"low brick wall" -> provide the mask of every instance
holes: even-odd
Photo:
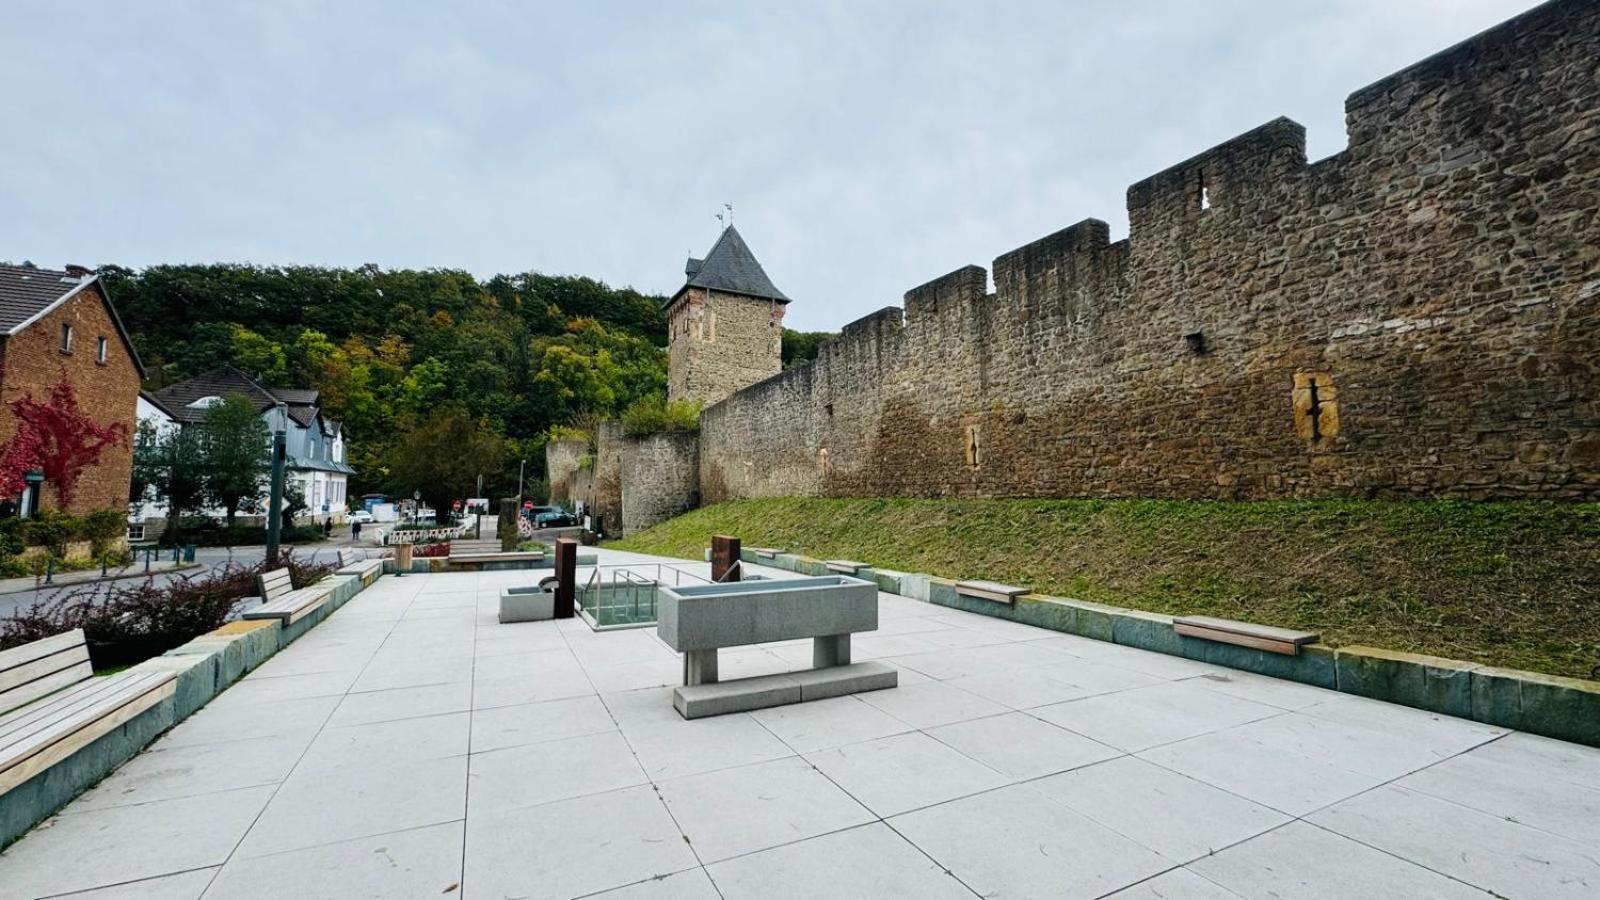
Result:
[[[930,575],[871,568],[857,576],[875,581],[880,590],[925,602],[1140,649],[1172,655],[1591,746],[1600,746],[1600,682],[1492,667],[1455,660],[1363,646],[1333,647],[1319,643],[1301,646],[1299,655],[1291,656],[1176,634],[1171,616],[1040,594],[1025,594],[1010,605],[959,595],[954,581]],[[811,575],[826,573],[824,561],[785,552],[764,560],[748,549],[742,551],[743,561]]]

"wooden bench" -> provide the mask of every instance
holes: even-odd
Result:
[[[824,561],[825,568],[830,572],[849,575],[856,575],[863,569],[871,568],[868,564],[851,560],[836,559]]]
[[[1180,635],[1238,645],[1285,655],[1296,656],[1301,645],[1318,642],[1320,634],[1203,616],[1185,616],[1173,618],[1174,630]]]
[[[509,563],[514,562],[541,562],[546,558],[543,551],[502,551],[502,545],[499,539],[465,540],[452,541],[448,561],[453,564]]]
[[[774,548],[758,547],[756,548],[751,548],[755,554],[758,560],[773,560],[778,554],[784,552],[779,548]]]
[[[262,573],[258,578],[263,605],[246,611],[241,618],[248,619],[277,619],[285,626],[292,624],[324,605],[331,596],[331,587],[314,586],[300,589],[293,589],[291,576],[287,567]]]
[[[985,580],[957,581],[956,588],[957,595],[1014,605],[1017,597],[1029,593],[1029,588],[1013,586]]]
[[[4,794],[175,693],[174,672],[132,670],[104,677],[94,677],[83,630],[74,630],[0,652],[0,794]]]
[[[382,573],[383,559],[366,559],[361,551],[353,549],[340,549],[338,553],[339,566],[334,574],[359,576],[364,585],[371,585]]]

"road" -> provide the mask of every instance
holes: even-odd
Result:
[[[10,617],[40,601],[48,602],[70,595],[85,597],[91,595],[102,596],[109,590],[134,586],[141,583],[140,579],[130,578],[111,581],[55,586],[18,593],[0,595],[0,618]],[[223,568],[231,563],[248,566],[258,563],[265,557],[265,546],[227,547],[196,548],[196,561],[200,567],[169,573],[159,573],[148,577],[156,584],[164,584],[175,578],[195,578]],[[338,549],[355,545],[346,538],[315,544],[299,545],[291,547],[297,558],[323,562],[334,561]]]

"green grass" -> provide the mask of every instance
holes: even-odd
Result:
[[[987,578],[1031,587],[1043,593],[1171,614],[1204,614],[1318,631],[1332,645],[1364,644],[1575,677],[1593,677],[1600,660],[1600,504],[1478,503],[1448,501],[1294,501],[1272,502],[812,499],[734,501],[695,511],[614,544],[621,549],[698,559],[713,533],[735,534],[748,546],[776,546],[815,557],[856,559],[884,568],[959,578]]]

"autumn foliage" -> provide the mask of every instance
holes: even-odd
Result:
[[[28,471],[41,471],[46,481],[56,486],[61,507],[67,507],[71,502],[76,484],[84,471],[98,462],[107,448],[129,446],[129,428],[121,421],[102,426],[80,410],[72,383],[64,378],[51,388],[47,401],[38,401],[29,393],[7,404],[18,424],[16,434],[0,453],[0,496],[15,496],[26,487],[25,476]]]

